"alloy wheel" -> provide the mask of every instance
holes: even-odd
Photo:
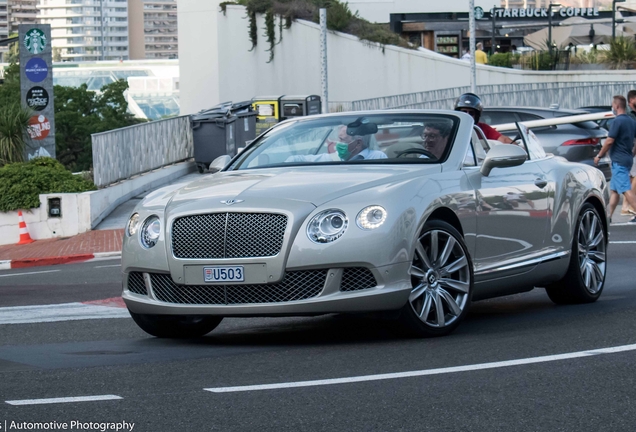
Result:
[[[414,258],[410,271],[413,287],[409,298],[409,302],[413,311],[420,320],[429,327],[442,328],[450,325],[455,322],[467,306],[471,284],[471,273],[469,267],[469,261],[464,250],[461,245],[453,235],[446,231],[437,229],[433,229],[424,233],[417,241]]]
[[[579,267],[584,285],[590,294],[596,294],[601,290],[604,282],[606,269],[606,246],[604,230],[601,222],[595,212],[588,210],[583,214],[577,235],[578,247],[578,257]]]

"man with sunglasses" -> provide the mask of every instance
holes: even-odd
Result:
[[[508,144],[513,143],[512,139],[500,133],[486,123],[479,122],[481,114],[483,110],[483,105],[479,97],[472,93],[464,93],[455,101],[454,110],[464,112],[472,116],[476,125],[483,131],[485,137],[490,140],[496,140]]]

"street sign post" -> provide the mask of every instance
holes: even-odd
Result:
[[[46,156],[55,158],[55,132],[52,71],[52,56],[50,28],[50,24],[19,24],[20,76],[21,98],[22,104],[33,111],[27,129],[27,140],[24,159],[29,160],[39,156]]]

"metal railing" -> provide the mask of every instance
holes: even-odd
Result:
[[[573,109],[584,106],[603,105],[611,105],[613,95],[626,95],[629,90],[636,89],[636,80],[625,82],[593,82],[559,83],[507,84],[478,86],[476,91],[486,106],[524,106],[547,107],[553,104],[558,104],[561,109]],[[460,87],[360,100],[351,102],[351,109],[355,111],[362,110],[397,109],[451,109],[457,97],[463,93],[471,91],[469,86]]]
[[[181,116],[168,119],[155,121],[92,135],[92,144],[94,175],[94,182],[99,188],[124,179],[193,157],[193,139],[189,116]]]

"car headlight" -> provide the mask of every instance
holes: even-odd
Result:
[[[156,216],[150,216],[145,220],[141,229],[140,236],[140,242],[144,248],[151,248],[156,245],[160,235],[161,229],[161,224],[159,218]]]
[[[345,213],[343,211],[336,209],[330,209],[321,212],[313,217],[307,225],[307,235],[313,242],[320,243],[327,243],[335,241],[343,235],[348,225],[348,220]]]
[[[137,213],[133,213],[135,214],[132,214],[127,224],[126,231],[129,236],[134,236],[137,232],[139,228],[140,218],[139,214]]]
[[[382,207],[377,205],[373,205],[365,208],[359,212],[356,219],[356,223],[358,227],[364,230],[372,230],[377,228],[381,226],[385,221],[387,217],[387,211]]]

